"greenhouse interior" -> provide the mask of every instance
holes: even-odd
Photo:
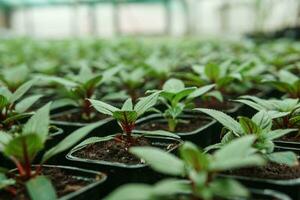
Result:
[[[0,0],[0,200],[300,200],[300,0]]]

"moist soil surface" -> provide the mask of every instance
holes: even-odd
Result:
[[[226,174],[242,176],[250,177],[255,178],[271,179],[282,180],[293,179],[300,178],[300,166],[299,164],[295,166],[291,167],[290,167],[286,165],[273,163],[270,163],[265,166],[261,167],[253,167],[240,169],[227,172],[226,173]]]
[[[127,164],[131,165],[140,164],[142,163],[140,159],[130,153],[129,152],[129,148],[133,146],[154,146],[168,150],[167,149],[171,148],[171,146],[176,144],[171,144],[167,146],[154,145],[150,140],[142,136],[138,136],[133,138],[134,142],[133,141],[130,147],[127,143],[122,140],[120,141],[118,137],[116,137],[113,139],[106,141],[99,142],[87,145],[87,146],[77,151],[72,154],[76,157],[87,159],[96,160],[98,160],[110,162],[115,162]]]
[[[196,108],[207,108],[219,110],[224,111],[224,112],[229,111],[235,108],[238,104],[233,102],[227,101],[222,102],[215,100],[209,100],[205,101],[201,100],[196,100],[194,103]]]
[[[75,111],[77,112],[65,112],[61,114],[57,115],[54,115],[52,118],[52,120],[59,121],[67,122],[88,123],[96,122],[100,120],[106,119],[107,117],[108,116],[97,112],[92,112],[90,118],[85,118],[81,112],[79,111]]]
[[[196,117],[194,118],[188,119],[184,119],[183,118],[184,122],[178,123],[176,128],[175,132],[190,132],[194,131],[203,126],[209,123],[210,121],[209,119],[201,117]],[[168,131],[168,125],[166,121],[153,120],[136,126],[136,129],[139,130],[144,130],[148,131],[157,130],[164,130]]]
[[[58,197],[62,197],[69,194],[73,192],[75,192],[92,183],[92,180],[84,179],[80,179],[77,177],[65,173],[63,169],[55,168],[50,168],[44,167],[46,168],[42,168],[42,170],[41,174],[47,176],[51,181],[53,185],[56,190],[57,194]],[[0,199],[3,200],[30,200],[26,191],[26,189],[24,185],[20,183],[21,184],[16,184],[15,188],[17,193],[17,195],[15,196],[8,192],[4,190],[0,191]]]

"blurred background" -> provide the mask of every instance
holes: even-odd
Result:
[[[121,35],[159,35],[176,36],[193,35],[230,37],[256,33],[270,33],[276,31],[285,31],[284,34],[293,34],[299,24],[300,10],[300,0],[0,0],[1,13],[0,18],[1,36],[31,36],[39,38],[64,38],[72,36],[90,36],[111,37]]]

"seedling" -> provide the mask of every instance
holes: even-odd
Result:
[[[23,97],[30,89],[34,84],[36,80],[32,80],[25,83],[18,87],[15,92],[10,92],[8,88],[3,86],[4,87],[0,87],[0,130],[7,130],[13,125],[20,120],[24,118],[28,117],[32,115],[32,113],[28,112],[32,105],[42,97],[42,95],[34,95],[24,98]]]
[[[45,153],[42,158],[37,167],[32,167],[32,164],[36,159],[37,154],[43,150],[49,133],[49,117],[50,103],[49,103],[37,111],[28,121],[24,126],[21,132],[13,134],[5,132],[0,132],[0,152],[9,159],[12,160],[17,168],[17,174],[13,174],[8,172],[9,178],[4,173],[0,173],[0,189],[4,189],[16,196],[16,191],[13,185],[19,183],[26,186],[27,190],[32,200],[38,200],[43,199],[44,195],[46,194],[56,200],[56,195],[50,181],[45,177],[40,175],[44,163],[55,155],[66,150],[75,144],[93,129],[102,124],[98,123],[95,123],[77,130],[72,133],[67,137]],[[41,187],[34,188],[38,186]]]
[[[279,91],[283,92],[285,94],[291,98],[300,98],[300,77],[286,70],[280,70],[276,75],[278,78],[274,80],[266,81],[266,82],[270,84]]]
[[[221,135],[225,134],[224,135],[220,143],[210,146],[206,149],[209,150],[216,148],[219,148],[235,138],[242,137],[246,135],[255,135],[257,138],[253,147],[258,151],[262,153],[267,160],[271,162],[293,166],[298,164],[298,160],[296,154],[290,151],[282,152],[274,152],[274,146],[273,140],[281,137],[296,130],[297,129],[280,129],[272,130],[272,119],[269,113],[263,110],[255,114],[251,119],[247,117],[242,116],[238,117],[239,121],[234,120],[233,118],[226,114],[217,110],[196,108],[195,110],[200,111],[212,117],[221,123],[224,127],[222,131]]]
[[[26,65],[19,65],[21,66],[12,67],[4,69],[1,69],[0,74],[0,85],[1,83],[4,85],[12,92],[14,92],[29,79],[30,72]]]
[[[118,68],[115,68],[105,71],[101,74],[93,73],[90,67],[85,65],[81,67],[79,74],[75,75],[73,74],[64,78],[49,76],[41,76],[46,80],[57,83],[63,86],[61,93],[63,96],[63,98],[54,102],[53,108],[69,105],[77,106],[77,107],[81,108],[82,116],[83,119],[90,119],[93,117],[90,102],[86,99],[94,97],[96,88],[101,84],[108,80],[117,72]]]
[[[163,116],[164,116],[168,123],[169,131],[173,133],[176,129],[178,123],[183,122],[185,122],[178,118],[180,117],[185,109],[193,106],[193,100],[196,98],[200,98],[200,96],[211,90],[214,86],[215,85],[209,85],[198,88],[194,87],[185,87],[184,83],[181,80],[177,79],[169,79],[163,86],[162,90],[159,90],[160,94],[160,100],[166,107],[166,108],[163,112]],[[153,90],[156,91],[157,93],[157,90]]]
[[[236,100],[238,102],[243,103],[253,108],[258,111],[263,110],[265,110],[269,112],[273,119],[273,128],[277,128],[284,129],[293,128],[298,129],[298,133],[296,135],[295,133],[295,138],[299,137],[300,135],[300,104],[299,99],[295,99],[287,98],[282,100],[280,99],[271,99],[267,100],[252,96],[241,96],[240,99]]]
[[[112,116],[115,120],[116,119],[121,128],[122,128],[123,132],[119,138],[116,138],[117,140],[124,141],[128,142],[130,144],[134,143],[134,139],[132,136],[132,132],[135,127],[135,123],[140,116],[153,107],[156,103],[159,96],[159,92],[157,92],[148,96],[140,98],[138,102],[137,102],[134,107],[131,99],[127,99],[123,105],[122,108],[117,108],[104,102],[96,100],[89,100],[94,108],[101,113]]]
[[[153,186],[142,184],[129,184],[121,187],[108,196],[105,200],[113,200],[122,199],[126,200],[133,199],[139,199],[152,200],[167,199],[173,196],[184,195],[189,196],[193,199],[197,199],[210,200],[219,197],[229,199],[240,197],[245,197],[249,196],[248,190],[235,180],[226,178],[218,178],[216,175],[221,172],[241,168],[241,167],[258,166],[264,165],[265,161],[262,156],[255,152],[252,146],[255,141],[255,136],[245,136],[230,142],[212,154],[206,153],[190,142],[185,142],[180,149],[180,158],[168,153],[153,147],[131,147],[130,152],[144,160],[156,171],[174,177],[159,182]],[[183,179],[179,179],[176,177],[183,177]]]

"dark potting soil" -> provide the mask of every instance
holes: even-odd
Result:
[[[190,132],[196,130],[201,127],[209,123],[210,121],[206,118],[200,117],[196,117],[194,118],[188,119],[184,119],[184,122],[178,123],[175,132]],[[154,121],[147,122],[136,126],[136,129],[139,130],[145,130],[149,131],[156,130],[164,130],[168,131],[168,125],[166,121],[152,120]]]
[[[291,135],[287,135],[285,136],[280,138],[280,140],[286,141],[289,142],[300,142],[300,137],[299,136],[297,137]]]
[[[102,120],[108,118],[107,115],[102,114],[97,112],[93,112],[91,113],[91,117],[88,118],[84,117],[80,111],[76,111],[78,112],[67,112],[63,114],[52,117],[53,120],[67,122],[72,122],[85,123],[89,123],[96,122],[100,120]]]
[[[75,192],[92,183],[93,181],[94,180],[85,179],[67,174],[63,169],[57,168],[49,168],[45,167],[47,168],[42,168],[42,170],[41,174],[47,176],[51,181],[53,185],[56,190],[57,194],[58,197],[62,197],[69,194],[73,192]],[[25,187],[23,184],[19,183],[14,186],[14,189],[16,189],[16,196],[15,196],[8,192],[4,190],[0,191],[0,199],[3,200],[30,200]]]
[[[141,160],[135,156],[130,153],[129,152],[129,148],[133,146],[151,146],[151,142],[146,138],[142,137],[135,137],[134,140],[134,144],[133,142],[131,146],[127,146],[129,145],[123,141],[118,141],[117,139],[113,139],[106,141],[99,142],[87,145],[86,147],[79,150],[74,153],[74,156],[87,159],[98,160],[106,161],[111,162],[116,162],[134,165],[135,164],[141,164]]]
[[[299,164],[295,166],[291,167],[290,167],[286,165],[274,163],[270,163],[265,166],[261,167],[256,167],[244,168],[227,172],[227,174],[234,175],[244,176],[249,177],[269,179],[283,180],[300,178],[300,166]]]
[[[233,102],[227,101],[222,102],[215,100],[210,100],[204,101],[200,100],[196,100],[195,103],[195,107],[198,108],[207,108],[219,110],[223,111],[227,111],[233,109],[234,109],[237,104]]]

